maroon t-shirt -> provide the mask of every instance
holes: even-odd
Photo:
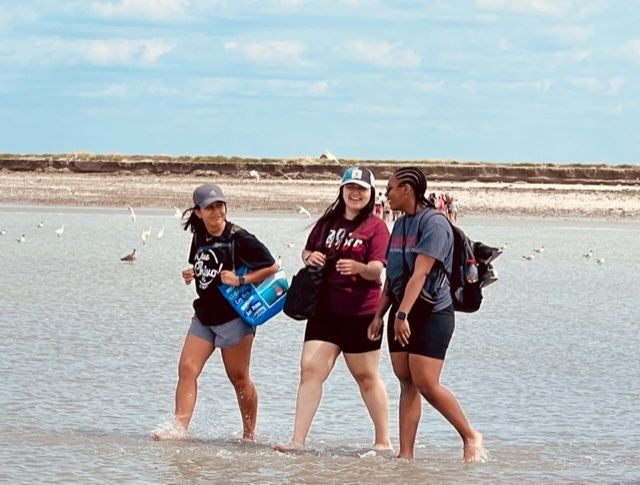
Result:
[[[379,261],[386,265],[386,251],[389,238],[389,231],[385,222],[372,215],[359,225],[340,216],[329,228],[324,224],[316,224],[309,235],[305,248],[310,251],[319,251],[324,253],[327,259],[325,282],[319,307],[329,308],[331,312],[346,315],[363,315],[375,313],[381,294],[381,280],[367,280],[358,275],[340,275],[336,269],[336,260],[341,259],[352,259],[366,264],[370,261]],[[325,241],[320,241],[325,233]]]

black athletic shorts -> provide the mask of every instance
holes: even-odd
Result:
[[[387,339],[390,352],[406,352],[444,360],[446,352],[455,328],[455,319],[453,305],[436,312],[428,312],[427,316],[417,314],[412,311],[409,316],[409,322],[411,334],[407,345],[403,347],[394,338],[394,324],[397,308],[394,304],[389,313]]]
[[[345,315],[337,314],[325,311],[321,311],[308,320],[306,327],[304,341],[317,340],[333,343],[340,348],[343,353],[362,353],[381,349],[382,338],[372,342],[367,336],[367,330],[373,318],[374,314],[366,315]]]

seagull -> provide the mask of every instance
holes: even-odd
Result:
[[[535,255],[533,254],[529,254],[531,255],[529,255],[524,256],[524,255],[521,257],[527,260],[531,261],[535,259]]]
[[[249,173],[249,176],[253,178],[258,182],[259,182],[260,177],[259,173],[255,170],[251,170]]]
[[[603,258],[596,259],[598,260],[596,261],[598,265],[602,265],[601,266],[605,264],[605,257],[601,257]]]
[[[2,229],[1,231],[0,229],[0,235],[6,235],[7,233],[6,229]]]
[[[542,254],[544,251],[544,245],[542,245],[538,248],[534,248],[533,250],[535,253]]]
[[[506,242],[498,248],[500,249],[500,250],[504,252],[504,251],[508,249],[508,243]]]
[[[148,238],[150,237],[152,226],[148,226],[150,227],[146,230],[143,230],[141,234],[141,237],[143,245],[145,245]]]
[[[182,213],[178,207],[174,206],[174,217],[180,219],[182,217]]]
[[[64,232],[64,225],[62,225],[62,226],[54,231],[58,238],[62,237],[62,236]]]
[[[39,229],[43,227],[44,225],[44,221],[41,220],[40,223],[37,224],[36,228]]]
[[[136,220],[136,215],[133,208],[130,206],[127,207],[127,208],[129,212],[129,218],[133,224]]]
[[[282,268],[283,260],[282,262],[282,258],[279,254],[276,260],[276,264],[277,263],[279,268]]]
[[[584,257],[588,259],[590,259],[593,255],[593,251],[591,248],[588,253],[581,255]]]
[[[121,258],[120,259],[121,261],[126,262],[130,264],[133,264],[135,261],[137,256],[136,255],[136,249],[134,248],[132,252]]]
[[[24,234],[18,239],[16,239],[16,242],[22,244],[20,243],[24,243],[26,239]]]
[[[164,235],[165,226],[163,225],[159,232],[157,234],[157,239],[161,239]]]
[[[294,248],[295,246],[296,245],[292,242],[288,242],[287,244],[286,242],[286,247],[289,248]]]
[[[309,218],[311,218],[311,215],[309,211],[303,207],[302,206],[298,206],[299,210],[298,211],[299,214],[304,214]]]

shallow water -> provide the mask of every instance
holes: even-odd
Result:
[[[288,456],[271,451],[272,444],[287,440],[292,426],[303,325],[280,315],[259,329],[254,347],[252,373],[260,394],[258,445],[243,445],[235,397],[216,352],[204,370],[190,441],[156,443],[149,439],[150,430],[171,418],[178,355],[190,318],[194,289],[183,284],[179,275],[188,255],[189,235],[180,229],[172,211],[140,210],[135,225],[128,221],[126,210],[0,207],[0,255],[0,371],[2,375],[0,425],[0,482],[61,482],[167,483],[180,482],[247,483],[450,483],[631,482],[640,480],[639,344],[636,254],[640,254],[640,221],[599,221],[532,218],[464,218],[460,223],[470,236],[498,246],[507,241],[510,247],[496,262],[501,280],[485,290],[485,304],[477,314],[459,315],[442,380],[458,397],[473,425],[483,433],[490,460],[467,467],[461,463],[461,445],[455,431],[425,403],[414,463],[407,463],[370,452],[373,429],[354,382],[341,359],[325,387],[324,397],[309,437],[310,452]],[[257,234],[282,260],[289,276],[296,271],[309,220],[300,215],[232,215],[231,219]],[[397,448],[397,387],[384,344],[381,372],[391,398],[391,435]],[[533,262],[520,257],[543,243],[546,251]],[[118,261],[135,246],[140,254],[136,265]],[[153,226],[147,246],[141,246],[140,232]],[[596,255],[591,261],[580,256],[592,247]],[[66,230],[60,239],[52,231],[64,223]],[[164,224],[165,236],[158,240],[155,235]],[[25,233],[25,244],[14,241]],[[605,255],[603,267],[594,261]]]

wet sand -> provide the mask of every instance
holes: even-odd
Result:
[[[316,214],[325,208],[337,195],[339,179],[304,179],[270,178],[257,181],[249,177],[241,178],[167,174],[159,175],[52,172],[9,171],[4,169],[0,173],[0,204],[87,207],[103,207],[186,208],[191,205],[192,189],[201,183],[214,182],[222,186],[231,208],[244,211],[298,211],[301,206]],[[430,182],[428,192],[450,192],[458,200],[462,214],[492,214],[632,218],[640,218],[640,185],[604,185],[477,182]],[[387,180],[378,180],[377,191],[384,191]]]

